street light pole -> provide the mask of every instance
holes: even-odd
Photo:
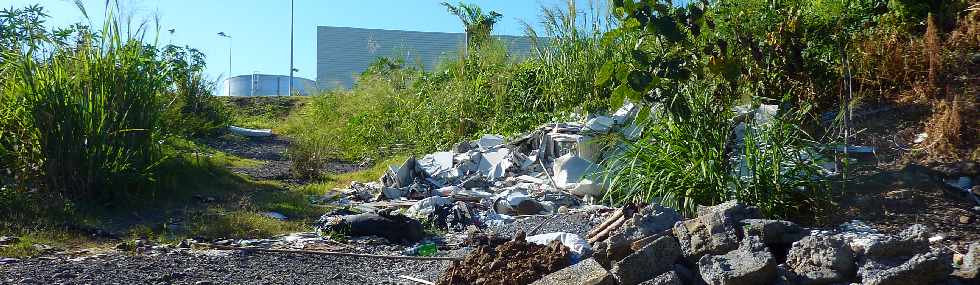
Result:
[[[293,75],[294,69],[293,60],[294,54],[293,56],[294,44],[294,0],[291,0],[291,4],[290,9],[291,7],[290,38],[290,66],[288,88],[288,96],[292,96],[293,84]]]
[[[227,96],[231,96],[232,95],[230,82],[232,70],[232,37],[223,32],[219,32],[218,35],[219,36],[227,38],[229,42],[229,47],[228,68],[228,72],[226,80],[227,89]]]

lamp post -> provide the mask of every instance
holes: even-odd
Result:
[[[226,80],[227,96],[231,96],[232,95],[230,83],[232,68],[232,37],[223,32],[219,32],[217,35],[221,37],[227,38],[229,43],[229,47],[228,68],[228,72]]]
[[[293,84],[293,76],[294,68],[293,63],[294,27],[294,0],[290,0],[291,4],[290,9],[291,7],[290,38],[290,66],[288,88],[288,96],[292,96]]]

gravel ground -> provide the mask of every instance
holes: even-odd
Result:
[[[211,282],[215,284],[418,284],[398,277],[404,275],[431,281],[437,280],[441,272],[450,265],[451,261],[423,261],[331,256],[321,255],[256,252],[248,253],[236,251],[203,251],[190,253],[161,254],[156,256],[115,253],[82,261],[73,261],[65,259],[32,259],[9,265],[0,265],[0,283],[5,284],[194,284],[198,282]],[[442,254],[462,256],[462,252],[456,251]]]

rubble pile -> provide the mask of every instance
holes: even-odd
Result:
[[[446,230],[461,231],[470,225],[482,227],[493,224],[506,224],[522,216],[552,214],[580,207],[603,195],[606,187],[595,177],[601,170],[597,162],[610,151],[593,142],[595,136],[619,132],[627,139],[636,139],[641,131],[632,121],[639,109],[634,104],[627,103],[610,116],[595,116],[590,119],[576,122],[546,124],[528,134],[508,140],[496,135],[485,135],[478,140],[461,142],[450,150],[409,158],[399,166],[391,166],[378,181],[366,183],[353,182],[348,189],[339,189],[318,201],[346,207],[360,213],[375,213],[385,210],[396,209],[407,217],[425,221]],[[344,218],[335,216],[324,216],[316,226],[320,232],[334,231],[336,227],[324,221]]]
[[[441,275],[437,284],[528,284],[549,273],[557,271],[570,265],[572,252],[558,240],[554,240],[546,245],[542,245],[526,241],[524,233],[520,232],[516,235],[514,239],[496,247],[480,246],[462,261],[456,261]]]
[[[702,207],[695,218],[683,220],[671,209],[652,204],[646,206],[628,205],[610,215],[588,235],[594,251],[592,257],[542,278],[533,284],[831,284],[935,284],[948,281],[971,285],[978,282],[980,243],[973,244],[955,268],[952,254],[946,247],[935,246],[930,242],[941,240],[924,225],[914,225],[897,235],[884,235],[849,223],[836,230],[807,230],[789,221],[762,219],[758,209],[733,201],[711,207]],[[577,275],[583,278],[570,278]]]

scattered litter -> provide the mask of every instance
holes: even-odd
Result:
[[[253,129],[243,128],[235,126],[229,126],[229,131],[238,135],[249,137],[268,137],[273,135],[271,129]]]
[[[917,134],[912,142],[918,144],[923,142],[929,138],[928,133],[919,133],[921,134]]]
[[[287,217],[281,213],[270,211],[271,212],[266,212],[262,213],[262,215],[267,217],[281,221],[283,221],[287,220]]]

